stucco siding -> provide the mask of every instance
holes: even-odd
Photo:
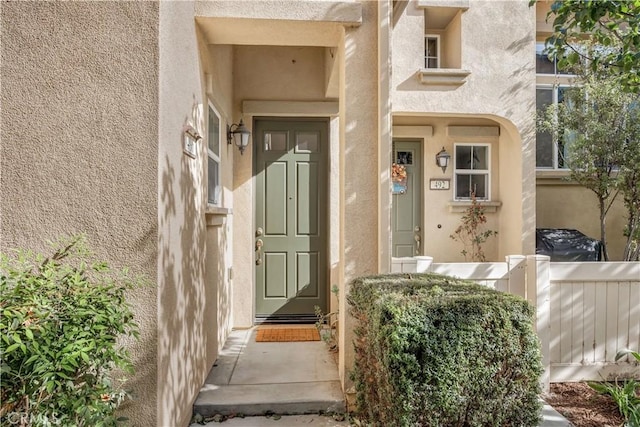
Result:
[[[157,169],[158,101],[157,68],[158,3],[150,2],[1,2],[1,75],[2,79],[0,136],[1,140],[0,181],[0,250],[22,247],[46,251],[45,241],[64,235],[85,232],[96,255],[116,267],[128,266],[135,273],[145,275],[153,281],[157,274]],[[129,294],[141,332],[140,342],[125,342],[133,356],[136,372],[130,382],[136,400],[126,405],[123,411],[133,425],[154,425],[156,418],[156,288],[148,285]]]
[[[537,188],[537,228],[570,228],[577,229],[592,238],[600,239],[600,228],[598,202],[595,194],[589,190],[576,184],[556,179],[539,180]],[[611,261],[618,261],[622,259],[626,242],[623,232],[627,216],[627,212],[619,195],[607,216],[606,229],[609,256]]]
[[[158,426],[186,426],[192,414],[192,405],[227,335],[230,325],[230,286],[229,281],[230,215],[207,216],[207,184],[208,98],[221,115],[220,132],[224,135],[231,93],[220,89],[230,78],[231,51],[211,52],[194,20],[194,2],[160,2],[160,52],[159,77],[160,95],[159,178],[160,182],[158,212],[159,229],[158,284],[159,289],[158,308],[159,337],[158,350]],[[220,164],[223,189],[221,193],[222,205],[232,209],[232,195],[229,190],[232,150],[223,139],[220,149]],[[197,153],[194,159],[183,152],[183,128],[191,125],[204,138],[196,143]]]
[[[380,143],[378,107],[378,87],[379,79],[377,67],[378,25],[378,8],[376,2],[364,2],[363,7],[363,23],[361,27],[345,29],[343,49],[340,55],[344,62],[341,72],[340,111],[341,129],[340,133],[341,181],[340,207],[341,211],[341,240],[340,253],[344,254],[341,265],[342,273],[342,283],[340,290],[339,322],[340,326],[339,341],[340,350],[339,360],[340,378],[346,390],[351,384],[348,373],[352,368],[354,357],[352,342],[354,320],[348,313],[345,296],[349,293],[348,283],[355,277],[378,273],[378,239],[379,229],[378,206],[381,181],[378,165],[378,147]]]

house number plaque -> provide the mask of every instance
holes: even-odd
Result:
[[[430,179],[430,189],[433,190],[449,190],[450,188],[450,179]]]

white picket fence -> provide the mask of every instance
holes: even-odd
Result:
[[[598,262],[550,263],[549,257],[540,255],[526,256],[507,256],[506,262],[488,263],[433,263],[431,257],[394,258],[392,262],[392,273],[432,272],[475,281],[495,289],[523,296],[536,306],[537,314],[536,327],[541,343],[545,373],[542,379],[543,387],[548,390],[549,382],[555,382],[612,379],[618,377],[634,377],[640,379],[640,367],[634,360],[627,357],[616,362],[615,355],[621,349],[640,350],[640,262]]]

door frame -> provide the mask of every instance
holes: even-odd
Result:
[[[279,122],[307,122],[324,123],[326,128],[326,148],[323,152],[324,167],[320,174],[324,184],[324,192],[325,206],[320,208],[321,222],[325,230],[326,237],[320,249],[324,252],[324,263],[318,267],[324,269],[325,287],[320,291],[325,293],[326,306],[322,311],[326,313],[330,311],[331,303],[331,222],[331,217],[330,213],[332,192],[330,179],[331,173],[332,140],[331,123],[332,117],[325,116],[317,117],[286,116],[282,115],[274,116],[256,115],[251,117],[252,131],[257,129],[256,123],[260,121]],[[257,295],[256,291],[257,281],[255,263],[251,263],[252,273],[252,302],[253,324],[270,323],[314,323],[318,320],[315,313],[300,315],[294,315],[259,317],[257,311]],[[255,231],[258,225],[256,216],[257,208],[257,198],[258,140],[254,132],[253,138],[251,167],[252,177],[252,228],[251,233],[255,242]],[[253,246],[250,251],[254,254]]]

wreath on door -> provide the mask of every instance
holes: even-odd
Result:
[[[407,171],[405,166],[400,164],[392,163],[392,194],[402,194],[406,193],[407,187]]]

